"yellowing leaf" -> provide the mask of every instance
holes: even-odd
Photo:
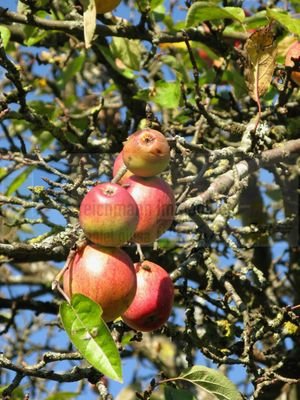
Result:
[[[81,3],[83,7],[84,12],[83,15],[84,31],[84,35],[85,47],[88,48],[91,46],[91,42],[92,42],[96,27],[96,11],[95,0],[80,0]]]
[[[244,75],[249,94],[253,100],[257,102],[260,109],[260,102],[259,98],[268,90],[273,74],[275,66],[275,62],[277,51],[277,45],[274,38],[274,34],[272,30],[272,25],[267,26],[254,32],[247,40],[245,45],[246,57],[246,65]]]

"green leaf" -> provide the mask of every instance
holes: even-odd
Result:
[[[63,302],[60,307],[60,316],[64,327],[71,341],[86,360],[95,368],[108,377],[122,383],[121,359],[115,343],[107,326],[101,317],[102,313],[101,307],[86,296],[79,294],[75,294],[71,299],[71,303]]]
[[[12,400],[23,400],[24,398],[24,393],[21,387],[17,387],[15,390],[14,388]],[[4,390],[8,388],[8,384],[7,386],[4,386],[0,387],[0,396],[4,391]]]
[[[81,3],[83,7],[83,14],[84,32],[84,36],[85,46],[87,49],[91,47],[91,43],[93,39],[96,27],[96,11],[95,0],[80,0]]]
[[[211,2],[195,2],[189,9],[186,18],[186,26],[189,27],[197,25],[205,21],[213,20],[218,19],[231,19],[239,21],[241,24],[245,18],[245,14],[243,9],[238,7],[220,7],[215,4]]]
[[[42,40],[47,37],[47,35],[51,33],[34,26],[26,25],[24,29],[24,31],[26,38],[23,43],[27,46],[34,46],[34,45]],[[49,18],[49,14],[44,11],[37,11],[36,15],[41,18]]]
[[[7,196],[9,196],[19,189],[26,180],[31,173],[35,168],[35,166],[29,166],[23,171],[12,181],[7,190],[5,194]]]
[[[164,392],[165,396],[165,400],[196,400],[196,399],[192,393],[186,390],[180,389],[175,389],[169,386],[165,386]]]
[[[286,12],[282,10],[276,9],[267,9],[267,16],[270,18],[275,20],[283,26],[290,32],[297,35],[300,35],[300,20],[292,17],[291,15]]]
[[[8,172],[8,169],[5,167],[0,167],[0,181],[4,178],[5,178]]]
[[[114,58],[119,58],[125,65],[131,69],[136,70],[140,69],[141,58],[141,54],[143,50],[141,43],[137,40],[133,40],[125,38],[118,37],[114,37],[110,47]]]
[[[180,82],[175,82],[157,81],[155,84],[154,94],[150,98],[157,104],[162,107],[171,109],[179,106],[181,95]]]
[[[134,79],[134,74],[130,69],[126,68],[122,69],[118,67],[116,63],[113,55],[110,48],[108,48],[102,45],[97,44],[98,49],[100,50],[102,54],[113,69],[117,71],[125,77],[129,79]]]
[[[164,0],[151,0],[150,5],[151,10],[153,10],[157,7],[161,5],[163,5]]]
[[[79,393],[63,392],[58,392],[60,393],[56,393],[46,398],[48,399],[45,400],[62,400],[73,399],[79,396]]]
[[[82,68],[85,61],[85,54],[83,53],[73,59],[73,60],[69,62],[66,68],[62,73],[62,75],[58,82],[58,85],[62,88],[64,88],[67,82],[69,82],[77,73],[81,71]]]
[[[146,101],[149,101],[149,97],[150,91],[149,89],[141,89],[132,97],[135,99]]]
[[[256,29],[267,25],[268,23],[267,14],[265,10],[264,10],[257,12],[250,16],[245,18],[244,22],[244,26],[245,24],[247,30],[252,29]]]
[[[3,44],[3,47],[6,48],[9,42],[9,41],[11,34],[9,29],[5,26],[0,26],[0,33]]]
[[[224,375],[220,372],[214,369],[203,366],[194,366],[186,370],[176,378],[173,380],[183,380],[193,384],[200,387],[216,397],[219,400],[243,400],[241,395],[233,383]]]

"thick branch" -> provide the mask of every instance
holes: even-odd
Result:
[[[7,358],[2,354],[0,354],[0,367],[14,371],[25,376],[29,376],[51,380],[59,382],[73,382],[78,381],[82,379],[91,377],[95,375],[95,371],[93,367],[82,368],[76,367],[69,371],[63,373],[59,373],[49,370],[41,369],[40,362],[35,366],[22,367],[14,364]],[[51,361],[56,361],[66,359],[81,359],[82,357],[77,353],[71,353],[71,357],[68,357],[68,354],[62,354],[58,355],[55,359],[51,359]],[[98,375],[101,376],[101,374]]]
[[[0,254],[8,257],[10,261],[19,262],[50,261],[48,260],[57,261],[62,261],[66,258],[69,251],[78,238],[78,231],[76,226],[72,227],[69,227],[63,232],[58,233],[57,235],[53,235],[38,243],[31,243],[17,242],[10,244],[4,243],[0,243]]]
[[[13,22],[28,25],[33,25],[45,30],[53,30],[62,31],[68,34],[73,35],[83,40],[83,22],[76,20],[63,21],[53,20],[32,16],[29,18],[25,15],[10,11],[0,6],[0,22],[4,24],[13,23]],[[154,38],[158,43],[177,42],[184,42],[186,37],[183,32],[167,33],[159,33],[155,39],[153,33],[139,26],[125,26],[120,24],[115,26],[97,25],[96,30],[96,34],[102,37],[109,37],[114,36],[121,37],[125,37],[129,39],[138,39],[153,42]],[[190,40],[196,40],[205,43],[206,45],[216,47],[216,43],[215,38],[207,35],[199,29],[191,28],[186,31]],[[248,35],[240,32],[235,33],[231,32],[226,36],[236,39],[245,40]]]
[[[272,149],[264,151],[260,156],[255,158],[241,161],[235,166],[238,176],[240,180],[244,178],[260,168],[268,165],[286,161],[293,155],[300,154],[300,139],[284,142]],[[198,195],[187,200],[178,206],[178,212],[184,212],[189,210],[194,207],[203,206],[220,195],[227,193],[234,184],[235,182],[234,170],[231,170],[219,176],[216,180],[212,182],[208,189]]]

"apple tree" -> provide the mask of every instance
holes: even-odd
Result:
[[[119,1],[71,0],[0,0],[0,281],[0,359],[1,377],[0,392],[3,399],[111,399],[192,400],[224,399],[295,400],[300,398],[300,246],[299,242],[300,68],[300,6],[298,1],[186,0],[123,0]],[[145,244],[136,243],[133,238],[120,246],[134,264],[146,259],[163,267],[174,285],[174,302],[168,321],[150,332],[136,331],[119,318],[104,323],[101,306],[82,294],[66,295],[61,283],[64,267],[87,239],[79,222],[80,205],[87,192],[96,185],[113,180],[118,186],[123,184],[113,177],[113,165],[127,138],[140,129],[153,129],[162,133],[171,149],[167,167],[159,175],[172,189],[176,203],[176,211],[165,233]],[[120,289],[114,279],[101,280],[112,294]],[[146,302],[151,300],[155,293],[150,289],[144,296]],[[87,285],[84,272],[81,277],[82,285]],[[122,269],[116,275],[122,284]],[[117,221],[111,216],[112,227]]]

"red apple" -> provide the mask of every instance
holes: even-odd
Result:
[[[124,186],[134,199],[138,207],[139,213],[139,221],[132,239],[134,241],[141,244],[145,244],[153,242],[169,228],[174,218],[175,210],[175,199],[172,189],[162,178],[157,177],[144,178],[134,175],[124,181]]]
[[[85,196],[81,203],[79,213],[79,218],[80,224],[87,238],[96,244],[103,246],[115,247],[120,246],[127,242],[132,236],[137,226],[138,220],[138,208],[133,198],[127,190],[117,184],[106,182],[93,187]]]
[[[174,299],[174,289],[172,281],[168,274],[161,266],[149,261],[142,261],[144,262],[134,264],[137,276],[137,290],[134,299],[128,309],[122,314],[122,318],[127,325],[132,328],[141,331],[148,332],[160,328],[168,319],[171,313]]]
[[[212,67],[214,63],[214,61],[212,57],[211,58],[205,49],[199,48],[197,51],[200,58],[208,67]]]
[[[130,305],[135,295],[137,282],[135,270],[132,262],[129,256],[121,249],[117,248],[99,247],[95,245],[87,245],[82,249],[78,250],[70,266],[65,273],[63,277],[63,287],[65,292],[70,298],[72,294],[78,293],[82,294],[90,298],[101,306],[103,310],[102,318],[106,321],[111,321],[120,316]]]
[[[158,131],[148,128],[137,131],[131,135],[124,144],[123,153],[123,159],[126,166],[133,174],[144,177],[150,177],[158,174],[165,170],[168,165],[170,158],[170,147],[164,135]]]
[[[285,66],[290,67],[294,67],[296,62],[291,59],[299,60],[297,61],[300,62],[300,41],[297,41],[290,46],[286,54],[285,62]],[[290,77],[299,87],[300,85],[300,68],[296,69],[298,70],[291,71]]]
[[[123,159],[123,151],[121,151],[116,158],[114,162],[113,169],[113,177],[115,177],[120,169],[124,166],[125,166]],[[125,179],[133,175],[128,169],[126,172],[118,182],[120,184],[125,181]]]

